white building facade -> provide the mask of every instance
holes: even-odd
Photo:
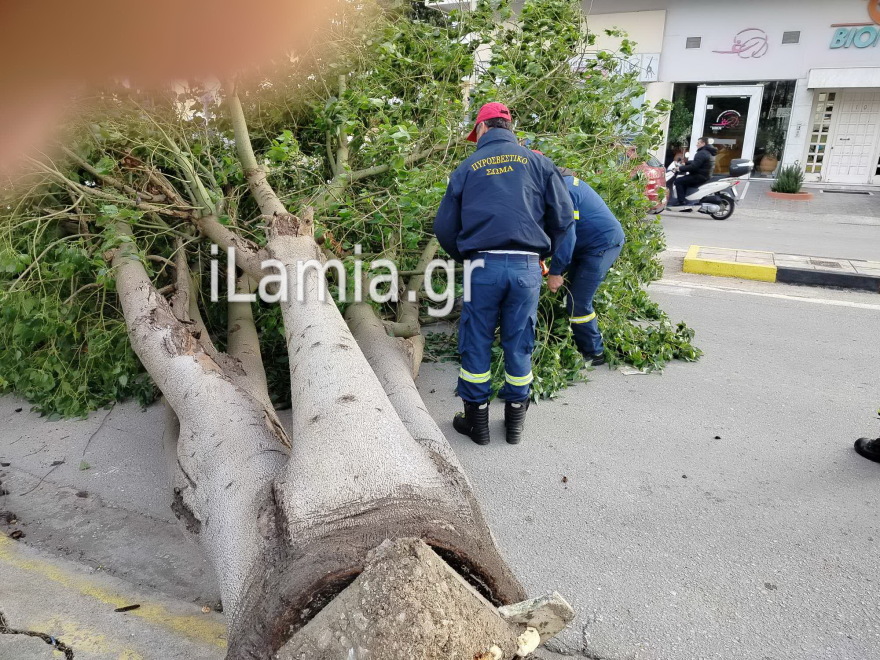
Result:
[[[880,184],[880,0],[741,0],[723,3],[712,0],[585,0],[589,31],[602,35],[605,27],[620,27],[639,45],[643,75],[648,100],[676,99],[693,115],[687,148],[693,149],[698,136],[713,137],[719,152],[716,171],[724,173],[731,158],[755,158],[758,176],[773,176],[780,165],[799,163],[809,181],[855,185]],[[614,48],[614,39],[601,38],[599,46]]]

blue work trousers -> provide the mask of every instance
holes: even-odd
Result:
[[[567,297],[567,304],[572,329],[578,349],[587,356],[598,355],[604,351],[603,341],[596,318],[596,313],[593,307],[593,299],[598,288],[621,252],[622,244],[593,255],[576,256],[567,271],[568,282]]]
[[[523,401],[529,397],[532,379],[531,358],[534,345],[538,303],[542,278],[541,269],[537,255],[480,253],[474,258],[482,258],[485,262],[484,267],[474,269],[471,276],[470,301],[464,302],[459,328],[459,351],[461,355],[461,367],[458,384],[458,394],[464,401],[480,403],[488,400],[491,392],[491,359],[496,330],[500,321],[502,346],[505,364],[505,383],[499,394],[499,398],[512,402]]]

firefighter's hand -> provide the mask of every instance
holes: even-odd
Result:
[[[564,279],[562,275],[549,275],[547,279],[548,286],[551,292],[555,292],[564,284]]]

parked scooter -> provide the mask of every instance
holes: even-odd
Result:
[[[750,175],[754,168],[754,161],[747,159],[735,159],[730,162],[730,175],[726,177],[713,177],[707,182],[701,185],[686,196],[685,201],[692,204],[699,204],[698,212],[704,213],[717,220],[726,220],[733,214],[737,202],[744,200],[749,186]],[[675,162],[669,166],[666,174],[667,190],[669,190],[676,175],[679,163]],[[738,190],[739,184],[744,184],[742,188]],[[678,200],[679,204],[684,201]],[[688,211],[692,210],[687,206]]]

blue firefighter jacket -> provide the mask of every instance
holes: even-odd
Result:
[[[543,259],[553,254],[558,243],[573,224],[573,207],[562,177],[549,159],[518,144],[513,132],[495,127],[480,137],[476,151],[453,172],[434,222],[434,232],[443,248],[459,263],[484,250],[518,250],[537,252]]]
[[[558,245],[549,269],[551,275],[561,275],[572,263],[582,256],[597,255],[613,247],[624,245],[625,236],[621,225],[600,196],[586,183],[573,176],[565,176],[564,180],[574,205],[575,224]]]

